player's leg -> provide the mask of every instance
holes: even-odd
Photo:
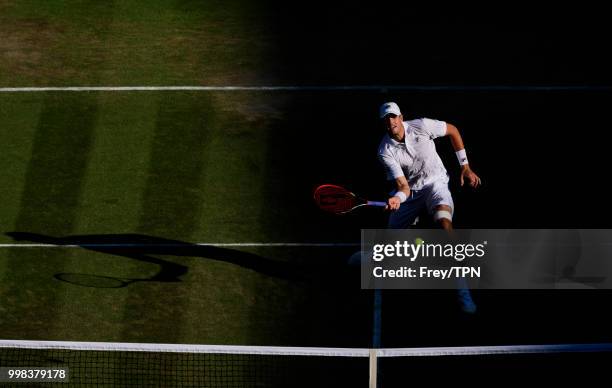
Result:
[[[453,228],[452,219],[454,211],[454,203],[449,189],[446,183],[441,183],[430,186],[427,195],[427,203],[434,220],[439,226],[448,232],[451,240],[453,239]],[[457,282],[457,295],[460,307],[465,313],[475,313],[477,308],[471,296],[467,283],[462,277]]]
[[[404,229],[412,227],[416,223],[418,216],[424,208],[426,204],[426,196],[419,190],[412,190],[410,195],[405,202],[402,203],[399,209],[390,213],[388,223],[388,229]]]
[[[427,186],[426,190],[426,204],[429,211],[433,218],[434,222],[442,228],[450,232],[452,231],[452,223],[454,211],[454,203],[448,186],[444,181]]]
[[[434,207],[433,212],[434,223],[435,222],[443,229],[450,233],[453,229],[452,220],[453,209],[448,205],[441,204]]]

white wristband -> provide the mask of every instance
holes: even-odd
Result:
[[[401,203],[405,202],[407,198],[406,194],[402,191],[398,191],[393,195],[400,198],[400,203]]]
[[[465,149],[460,149],[462,150],[456,151],[456,155],[461,166],[468,164],[468,160],[467,158]]]

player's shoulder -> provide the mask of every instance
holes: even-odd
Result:
[[[441,126],[445,126],[445,122],[440,120],[423,117],[415,119],[404,122],[408,125],[410,131],[414,131],[416,135],[417,134],[427,134],[431,132],[437,132],[437,128]]]
[[[433,119],[422,117],[423,118],[418,118],[405,121],[404,123],[411,129],[419,130],[422,129],[427,126],[428,122],[433,120]]]
[[[419,135],[423,133],[424,124],[423,122],[423,118],[414,118],[416,119],[405,120],[404,122],[404,126],[406,129],[406,133],[409,134],[414,134]]]

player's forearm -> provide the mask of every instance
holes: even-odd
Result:
[[[404,176],[402,176],[396,179],[396,188],[397,188],[396,192],[392,194],[389,198],[387,202],[389,206],[387,208],[393,211],[399,209],[400,205],[408,199],[410,195],[410,188],[406,179]]]
[[[447,134],[449,137],[452,145],[462,169],[469,169],[469,166],[466,153],[464,144],[461,136],[457,128],[453,125],[447,123]]]
[[[447,134],[449,137],[454,150],[457,151],[463,150],[465,147],[461,136],[458,130],[454,125],[450,124],[447,123]]]
[[[407,182],[397,182],[397,189],[396,193],[399,192],[403,192],[408,198],[410,195],[410,188]]]

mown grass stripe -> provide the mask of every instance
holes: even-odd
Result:
[[[19,214],[15,224],[15,230],[52,235],[71,234],[78,215],[77,211],[92,141],[93,129],[98,113],[96,95],[64,97],[49,95],[45,99],[34,141],[23,188]],[[3,298],[9,311],[22,311],[19,315],[5,313],[5,317],[14,317],[19,323],[5,324],[7,336],[31,336],[35,333],[53,333],[54,326],[58,324],[57,307],[63,303],[61,285],[52,281],[54,274],[63,270],[67,258],[64,252],[53,250],[10,250],[5,270],[12,275],[5,280]]]

